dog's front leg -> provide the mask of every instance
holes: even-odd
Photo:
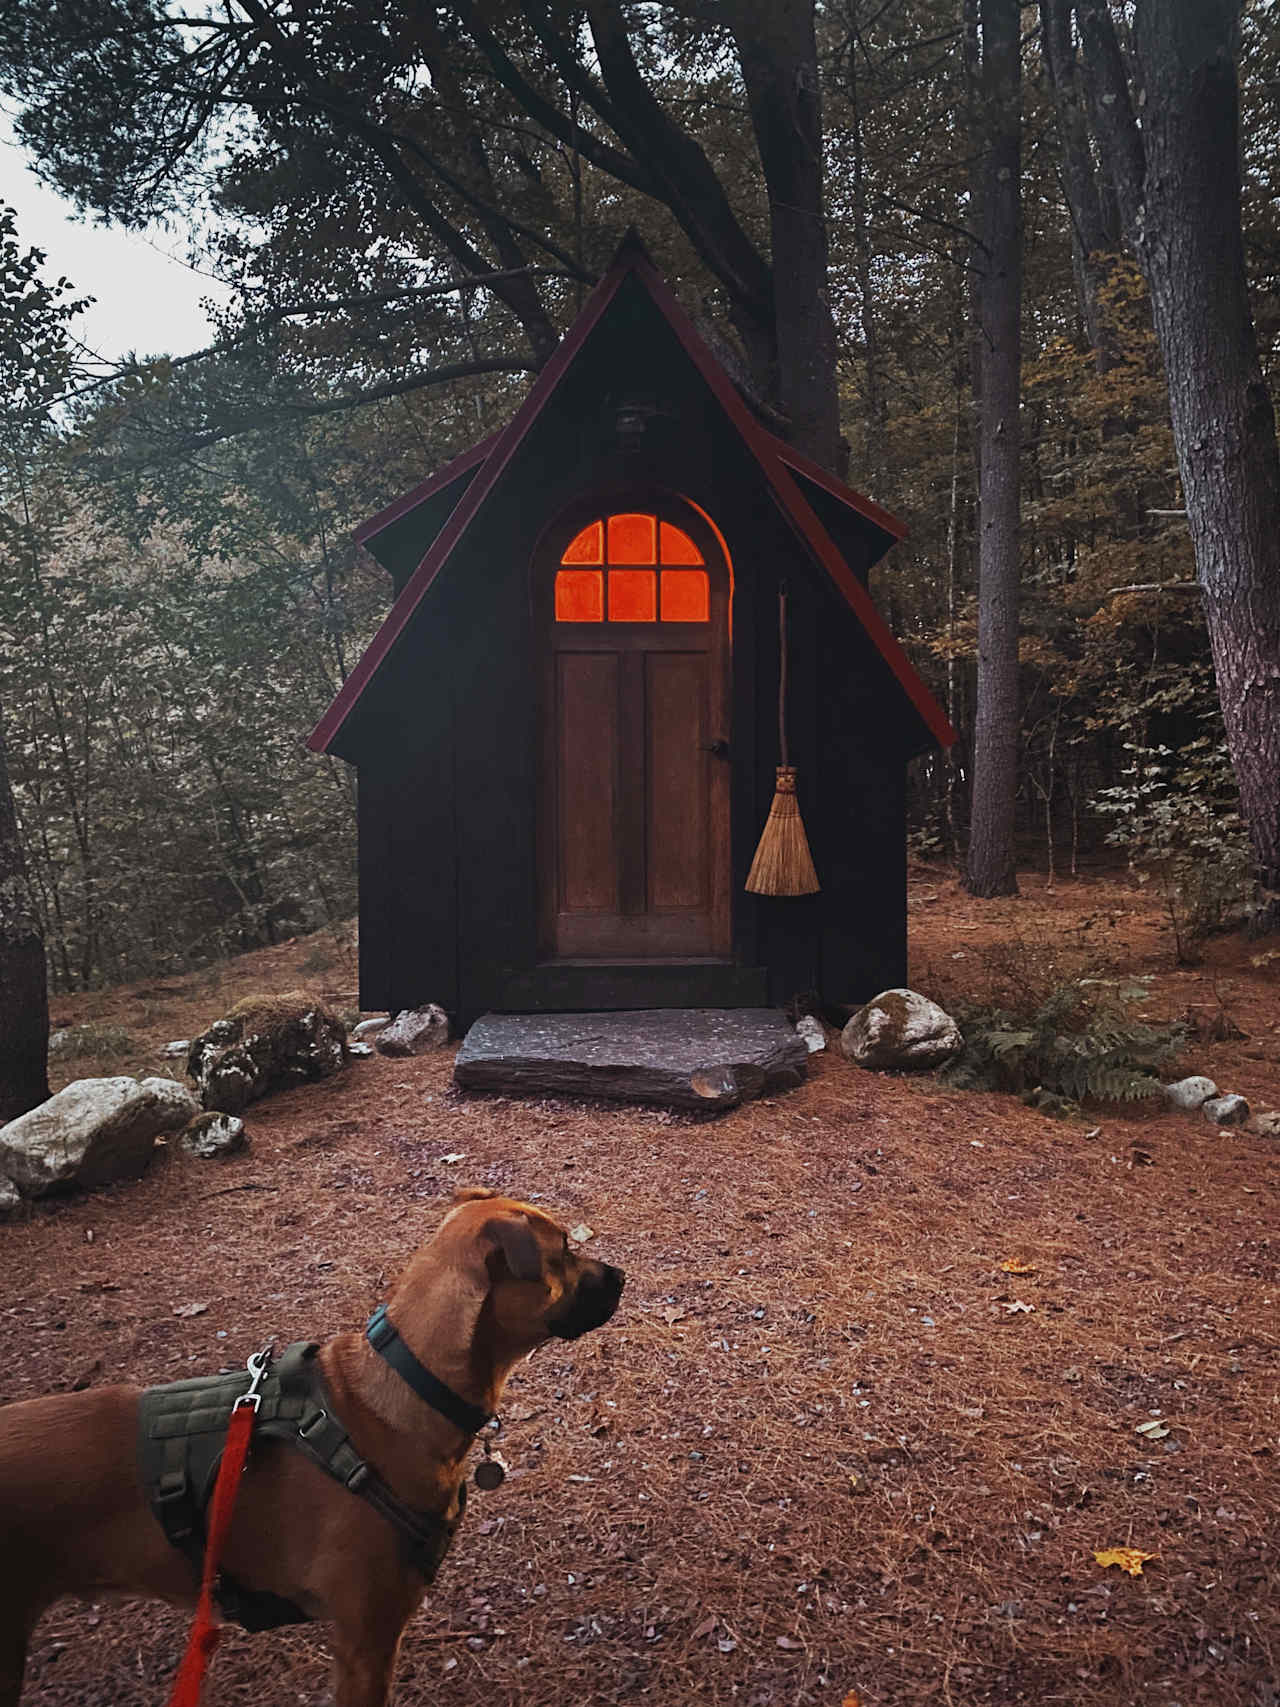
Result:
[[[344,1621],[335,1628],[333,1640],[335,1707],[387,1707],[404,1622],[389,1620],[385,1612],[370,1607],[365,1618],[357,1622]]]

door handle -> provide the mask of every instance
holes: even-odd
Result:
[[[727,739],[719,737],[708,743],[699,743],[699,749],[710,752],[715,756],[722,759],[727,759],[730,754],[730,745]]]

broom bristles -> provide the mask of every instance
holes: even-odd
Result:
[[[796,796],[795,768],[781,765],[777,770],[776,790],[745,886],[748,891],[762,895],[787,896],[816,893],[820,890]]]

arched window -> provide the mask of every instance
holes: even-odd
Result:
[[[580,530],[564,551],[554,585],[556,622],[708,622],[710,614],[709,576],[701,552],[686,532],[653,514],[622,513],[595,520]]]

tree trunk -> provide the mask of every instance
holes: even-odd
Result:
[[[1120,241],[1118,212],[1100,189],[1090,146],[1077,57],[1071,37],[1071,0],[1041,0],[1042,54],[1057,117],[1062,159],[1062,178],[1072,224],[1073,254],[1078,262],[1078,290],[1081,315],[1099,374],[1108,371],[1119,359],[1100,298],[1111,273]]]
[[[1242,233],[1237,63],[1240,7],[1237,0],[1205,0],[1193,7],[1142,2],[1135,15],[1134,43],[1142,90],[1142,129],[1138,132],[1109,15],[1098,0],[1080,6],[1100,141],[1108,153],[1128,230],[1150,286],[1155,328],[1169,383],[1171,419],[1228,744],[1252,845],[1259,891],[1258,924],[1280,927],[1280,467],[1273,406],[1262,374],[1248,296]]]
[[[980,474],[978,664],[971,827],[966,886],[975,896],[1016,894],[1014,834],[1019,728],[1018,678],[1021,247],[1020,21],[1018,0],[983,0],[981,86],[985,152],[981,175],[982,250],[977,258],[981,361],[978,421]]]
[[[3,730],[0,725],[0,1123],[14,1118],[48,1099],[47,1056],[49,1028],[46,967],[42,935],[31,897],[7,768]]]
[[[836,337],[828,294],[828,244],[823,192],[822,125],[813,0],[731,0],[726,10],[736,43],[769,196],[778,364],[778,400],[789,421],[790,442],[830,470],[843,473],[836,375]]]

